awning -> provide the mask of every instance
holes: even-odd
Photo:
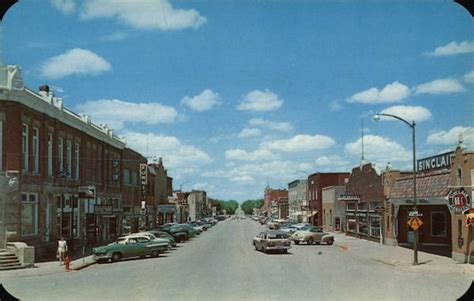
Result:
[[[319,211],[314,211],[311,213],[309,213],[305,216],[307,217],[311,217],[317,214],[318,212]]]

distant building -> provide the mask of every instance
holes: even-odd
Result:
[[[307,222],[307,218],[306,213],[309,207],[307,196],[307,192],[308,186],[307,187],[308,180],[296,180],[288,183],[288,195],[289,217],[290,219],[299,222]]]
[[[322,189],[323,217],[323,226],[324,230],[329,231],[334,231],[339,232],[344,231],[345,227],[345,203],[339,201],[339,197],[345,193],[345,186],[330,186]]]
[[[288,190],[284,189],[273,189],[268,186],[267,186],[264,193],[264,202],[263,209],[262,213],[266,216],[276,217],[275,218],[279,217],[279,208],[278,204],[280,200],[286,199],[287,202],[288,198]],[[282,205],[284,205],[284,201],[283,200]]]

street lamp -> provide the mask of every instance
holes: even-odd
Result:
[[[412,140],[413,162],[413,193],[414,211],[417,212],[417,205],[416,182],[416,148],[415,139],[416,125],[415,120],[411,123],[404,119],[395,115],[382,113],[376,113],[374,116],[374,121],[378,122],[381,118],[381,116],[385,116],[394,118],[399,120],[403,122],[407,125],[412,129]],[[418,228],[414,232],[414,247],[413,245],[414,253],[414,260],[413,264],[418,266]]]
[[[182,186],[189,183],[193,182],[191,179],[190,181],[186,181],[186,182],[180,184],[180,187],[179,192],[182,192]]]

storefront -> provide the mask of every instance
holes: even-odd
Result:
[[[345,187],[345,194],[340,195],[337,199],[337,201],[345,204],[345,228],[346,234],[360,238],[366,239],[379,242],[383,242],[383,228],[381,208],[383,209],[385,197],[382,182],[382,178],[370,163],[368,164],[354,168]]]
[[[452,232],[451,213],[448,206],[449,205],[448,196],[450,190],[449,185],[451,174],[451,158],[454,152],[449,152],[433,157],[426,158],[418,160],[418,170],[416,182],[417,194],[417,209],[419,217],[423,223],[418,230],[419,249],[423,251],[450,257],[452,250]],[[390,198],[390,202],[393,207],[393,222],[394,226],[392,235],[397,238],[398,245],[412,248],[415,237],[415,233],[411,227],[407,224],[409,217],[409,212],[414,210],[413,191],[413,175],[398,178],[393,187]]]
[[[172,223],[177,221],[176,217],[177,217],[178,214],[176,205],[165,204],[167,205],[158,205],[157,224],[160,225],[168,223]],[[181,214],[179,215],[184,215],[186,211],[185,209],[187,208],[183,207],[182,206]],[[182,220],[184,221],[188,220],[186,218]]]

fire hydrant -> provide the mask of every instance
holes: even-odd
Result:
[[[70,269],[70,257],[67,255],[65,258],[65,268],[68,272]]]

